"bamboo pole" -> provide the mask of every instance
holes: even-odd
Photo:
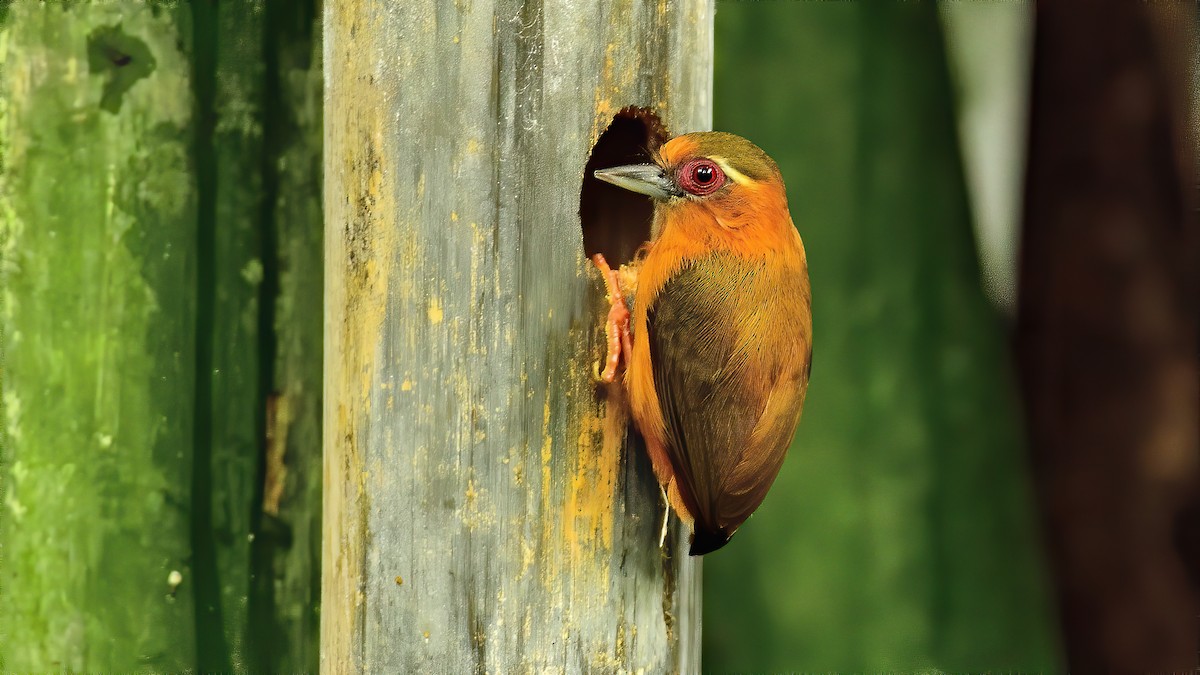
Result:
[[[321,289],[320,125],[321,79],[315,1],[299,3],[180,3],[167,8],[149,3],[1,3],[0,18],[0,669],[22,672],[224,671],[301,672],[317,668],[320,467],[321,305],[310,301]]]
[[[602,292],[583,255],[577,207],[586,154],[617,110],[628,103],[654,106],[675,133],[708,128],[711,114],[712,2],[695,0],[675,3],[403,4],[363,1],[330,4],[325,17],[326,111],[326,196],[325,483],[321,669],[325,671],[426,672],[692,672],[699,669],[699,563],[683,555],[685,534],[674,528],[663,551],[658,549],[659,497],[644,456],[622,448],[623,424],[598,395],[591,370],[601,354]]]

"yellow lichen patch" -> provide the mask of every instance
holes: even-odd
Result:
[[[542,530],[541,537],[543,550],[548,550],[552,544],[554,532],[553,506],[554,502],[551,461],[553,457],[553,438],[550,432],[551,410],[550,401],[548,397],[544,402],[542,432],[542,444],[540,456],[541,464],[541,496]],[[557,566],[548,561],[543,561],[541,568],[544,582],[549,589],[556,584],[558,576]]]
[[[574,606],[600,608],[604,600],[596,595],[595,589],[609,588],[612,580],[614,559],[614,528],[624,433],[625,407],[620,400],[619,387],[614,387],[604,403],[594,402],[587,365],[589,346],[597,348],[603,343],[599,325],[585,328],[574,327],[568,331],[567,341],[575,347],[567,362],[572,364],[563,378],[578,385],[567,392],[568,414],[575,437],[565,480],[561,509],[563,528],[562,543],[565,549],[564,574],[570,581],[567,599]],[[593,645],[589,663],[599,671],[611,673],[615,664],[610,646]]]
[[[575,446],[575,457],[568,483],[563,515],[568,531],[564,538],[568,547],[571,575],[576,581],[576,602],[587,602],[586,588],[606,588],[610,583],[618,486],[627,418],[627,409],[620,386],[615,384],[609,388],[605,403],[595,404],[586,399],[580,402],[577,410],[578,430]],[[572,329],[573,341],[581,347],[573,358],[572,376],[590,382],[586,364],[587,352],[583,348],[587,342]],[[598,334],[593,342],[600,344]]]
[[[327,47],[342,56],[326,65],[331,84],[326,90],[327,192],[332,198],[325,200],[327,293],[326,364],[326,401],[337,406],[336,420],[328,418],[324,430],[324,529],[322,603],[322,653],[331,672],[362,670],[351,641],[361,635],[359,610],[370,507],[365,483],[371,474],[365,471],[359,436],[372,418],[372,397],[378,389],[379,342],[387,310],[390,277],[396,276],[397,252],[405,249],[400,237],[411,237],[411,229],[398,221],[395,170],[387,142],[393,134],[385,94],[362,64],[372,62],[372,55],[386,51],[378,41],[382,33],[360,29],[373,10],[359,2],[351,0],[332,6],[325,18]]]
[[[550,402],[548,398],[544,403],[542,433],[543,442],[541,452],[541,458],[543,473],[543,483],[545,487],[549,486],[551,474],[550,462],[552,457],[553,439],[550,433],[549,428],[551,413]]]
[[[601,434],[604,425],[602,419],[594,414],[586,414],[580,422],[575,467],[569,483],[564,516],[565,538],[570,546],[572,567],[595,555],[598,549],[611,549],[614,500],[620,453],[620,438],[608,444]]]
[[[612,83],[612,77],[614,69],[614,55],[616,48],[616,43],[609,43],[606,48],[600,83],[596,87],[594,97],[594,104],[595,116],[590,135],[590,142],[594,144],[603,129],[607,127],[617,109],[612,100],[615,88]]]
[[[487,490],[476,485],[474,478],[470,478],[464,494],[463,505],[460,512],[463,524],[469,530],[475,530],[481,527],[489,527],[495,524],[496,520],[495,514],[491,507]]]
[[[376,282],[380,278],[377,261],[372,257],[362,261],[354,277],[346,280],[348,284],[356,281],[355,298],[347,301],[355,303],[356,309],[362,307],[364,312],[361,318],[367,320],[371,324],[377,320],[382,326],[383,318],[383,297],[373,298],[368,302],[363,295],[385,292]],[[372,336],[364,330],[362,324],[354,325],[354,315],[349,315],[346,327],[348,336],[357,332],[358,340],[373,340]],[[359,397],[363,405],[369,405],[373,377],[361,377],[358,381],[360,390]],[[373,354],[373,344],[370,351],[366,351],[366,345],[356,343],[354,353],[346,355],[348,361],[351,357],[356,359],[361,354]],[[348,296],[351,289],[346,289]]]
[[[429,322],[434,325],[441,323],[444,317],[444,312],[439,298],[434,297],[429,300],[427,310],[427,314]]]
[[[370,173],[368,180],[368,187],[367,194],[373,198],[378,198],[380,194],[383,178],[382,172],[377,168]]]
[[[520,576],[524,576],[532,566],[535,558],[535,552],[534,547],[529,544],[523,537],[520,542],[521,565],[520,566]],[[520,528],[521,522],[514,523],[515,528]]]

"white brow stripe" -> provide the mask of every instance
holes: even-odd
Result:
[[[744,186],[748,186],[753,183],[752,179],[743,174],[730,166],[727,160],[723,157],[714,155],[708,158],[717,163],[726,175],[735,182]]]

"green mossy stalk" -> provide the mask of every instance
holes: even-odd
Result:
[[[202,184],[213,185],[214,205],[201,204],[202,227],[211,227],[207,243],[212,251],[211,279],[214,291],[210,307],[201,302],[201,325],[211,325],[211,389],[198,391],[210,402],[209,472],[203,493],[210,495],[210,539],[196,541],[197,550],[212,546],[215,568],[210,588],[220,595],[210,614],[200,614],[201,669],[246,672],[316,671],[319,621],[320,428],[322,306],[321,127],[321,78],[314,3],[294,4],[284,10],[277,4],[256,2],[216,6],[215,11],[198,12],[197,52],[211,48],[211,129],[211,150],[199,147]],[[268,435],[287,447],[273,460]],[[203,87],[197,89],[203,103],[207,97]]]
[[[210,340],[209,349],[200,352],[201,367],[208,366],[209,390],[197,389],[207,410],[198,410],[198,421],[207,418],[207,458],[206,484],[197,483],[197,490],[208,495],[210,520],[206,538],[195,542],[198,550],[212,546],[214,569],[209,589],[218,593],[219,603],[210,600],[211,612],[199,615],[201,654],[198,668],[205,671],[246,670],[252,647],[247,644],[251,587],[251,553],[258,516],[261,511],[264,401],[267,394],[260,385],[260,370],[264,367],[260,331],[261,294],[264,281],[263,248],[263,168],[262,164],[264,115],[263,8],[259,2],[234,2],[197,12],[197,55],[208,49],[215,74],[210,81],[212,100],[207,102],[206,90],[198,89],[202,105],[210,104],[211,127],[204,127],[197,151],[201,164],[201,185],[213,188],[201,208],[201,250],[211,247],[211,256],[202,254],[201,269],[213,285],[200,306],[200,340]],[[211,133],[211,144],[202,140]],[[197,67],[208,65],[198,58]]]
[[[264,205],[271,221],[267,233],[265,295],[275,299],[269,311],[262,314],[271,338],[263,356],[273,355],[266,382],[278,400],[276,439],[283,444],[281,488],[277,514],[264,513],[256,542],[255,562],[256,586],[251,601],[250,643],[268,647],[257,654],[259,670],[278,672],[314,672],[318,671],[322,468],[321,429],[323,294],[322,127],[322,82],[319,3],[309,0],[282,8],[279,3],[267,4],[265,23],[271,27],[265,46],[267,73],[265,142],[266,150]]]
[[[0,333],[3,434],[0,443],[0,668],[14,672],[185,670],[195,667],[190,530],[194,382],[196,190],[191,161],[193,116],[186,12],[133,5],[16,3],[8,6],[0,34]]]
[[[0,495],[0,668],[7,670],[316,672],[320,569],[322,268],[320,48],[316,2],[287,6],[262,2],[185,6],[0,4],[0,115]],[[282,415],[271,432],[286,443],[276,497],[264,508],[269,400]]]

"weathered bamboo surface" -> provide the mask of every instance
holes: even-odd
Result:
[[[710,127],[713,4],[706,0],[647,3],[498,2],[475,3],[333,2],[325,14],[326,160],[325,494],[321,664],[324,672],[692,672],[699,669],[699,563],[682,555],[685,534],[674,528],[663,551],[658,550],[659,498],[645,458],[622,447],[622,431],[605,428],[606,408],[592,377],[601,349],[602,291],[583,254],[577,211],[582,172],[589,149],[616,111],[628,103],[655,107],[674,133]]]

